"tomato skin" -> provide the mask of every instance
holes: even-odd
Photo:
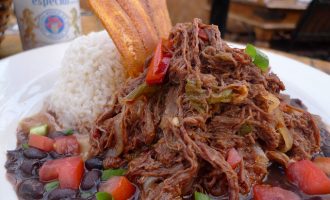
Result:
[[[135,187],[126,177],[122,176],[116,176],[109,179],[109,180],[101,184],[99,191],[110,193],[114,198],[116,200],[126,200],[133,196],[135,192]]]
[[[283,189],[279,187],[273,187],[269,185],[255,185],[253,188],[253,192],[254,200],[300,200],[301,198],[296,194],[290,191]]]
[[[233,169],[235,169],[241,161],[242,159],[238,152],[235,148],[232,148],[228,151],[227,162],[230,164]]]
[[[72,135],[68,136],[63,136],[55,138],[54,148],[57,153],[62,154],[78,155],[80,152],[79,145],[78,141],[76,137]]]
[[[330,180],[322,170],[317,167],[314,163],[309,160],[302,160],[294,163],[291,163],[288,167],[286,171],[287,177],[288,175],[289,180],[297,184],[300,189],[305,193],[310,195],[325,194],[329,194],[330,192]]]
[[[29,137],[28,145],[39,149],[44,151],[49,152],[53,150],[53,148],[54,140],[45,136],[37,135],[34,134],[30,134]]]
[[[84,165],[83,161],[81,157],[68,157],[64,158],[53,160],[46,161],[41,167],[39,171],[39,177],[40,181],[45,182],[51,181],[57,179],[59,180],[61,189],[62,188],[74,189],[78,189],[83,175],[84,169]]]
[[[163,45],[168,43],[168,42],[161,40],[160,41],[157,45],[154,55],[149,65],[149,66],[146,78],[146,82],[148,85],[161,84],[163,81],[168,70],[171,58],[172,57],[170,53],[167,53],[163,51]]]

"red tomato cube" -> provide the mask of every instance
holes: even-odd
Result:
[[[28,146],[34,147],[47,152],[52,151],[53,149],[54,140],[45,136],[38,135],[32,134],[30,134],[28,144],[30,145]]]

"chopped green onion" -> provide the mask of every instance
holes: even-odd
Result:
[[[120,169],[110,169],[102,171],[102,173],[101,180],[104,181],[105,181],[114,176],[123,176],[127,171],[127,170],[119,168]]]
[[[30,146],[26,143],[22,144],[22,146],[23,149],[28,149],[29,147]]]
[[[44,136],[47,135],[48,127],[48,125],[46,124],[42,125],[41,125],[30,128],[30,129],[29,133],[32,134]]]
[[[66,135],[71,135],[75,132],[74,131],[73,129],[68,129],[62,132]]]
[[[112,196],[108,193],[104,192],[97,192],[96,195],[95,194],[97,200],[114,200]]]
[[[268,56],[259,50],[254,46],[251,44],[247,44],[245,49],[245,53],[248,54],[251,58],[254,64],[258,67],[263,71],[266,71],[269,65],[269,61]]]
[[[161,86],[153,85],[148,85],[145,82],[138,86],[125,97],[125,100],[130,102],[135,100],[139,97],[143,95],[150,94],[151,94],[157,91],[160,87]]]
[[[59,187],[59,181],[52,181],[54,182],[47,183],[44,187],[47,193],[48,192],[49,192]]]
[[[194,200],[211,200],[211,199],[208,195],[198,192],[194,192]]]
[[[94,195],[93,194],[92,192],[87,192],[81,191],[80,196],[81,198],[86,199]]]

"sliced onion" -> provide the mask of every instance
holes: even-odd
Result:
[[[114,122],[114,130],[115,136],[114,134],[115,143],[114,147],[109,149],[106,154],[106,156],[112,157],[116,157],[120,155],[123,151],[124,147],[124,132],[122,116],[124,114],[119,114],[115,117]]]
[[[74,135],[76,138],[79,144],[80,149],[82,158],[84,161],[88,159],[89,155],[89,151],[91,147],[90,143],[89,142],[89,135],[83,134],[74,134]]]
[[[284,145],[280,150],[280,151],[285,152],[289,151],[292,147],[293,143],[293,139],[292,135],[288,129],[285,126],[283,127],[278,128],[279,133],[281,134],[285,144]]]
[[[268,113],[272,113],[275,109],[279,107],[280,103],[280,100],[274,95],[270,93],[266,93],[268,94],[262,97],[265,98],[267,100],[268,108]]]
[[[290,159],[285,153],[277,151],[267,151],[267,153],[266,154],[269,159],[278,163],[285,167],[289,165]]]
[[[260,164],[264,166],[267,166],[269,162],[269,160],[266,155],[262,148],[258,145],[254,145],[253,148],[257,156],[256,160],[255,158],[256,163]]]
[[[293,113],[297,115],[299,115],[305,113],[305,111],[299,108],[297,108],[293,106],[287,104],[287,105],[284,106],[285,112]]]
[[[284,143],[283,147],[280,148],[280,151],[285,153],[285,152],[289,151],[292,147],[293,143],[293,138],[292,134],[288,129],[285,124],[282,114],[280,109],[277,108],[274,113],[277,121],[277,127],[276,127],[278,131],[281,135],[283,139]]]
[[[155,177],[145,177],[145,182],[144,180],[143,186],[144,190],[147,190],[153,187],[151,187],[154,183],[155,185],[155,182],[159,179]]]

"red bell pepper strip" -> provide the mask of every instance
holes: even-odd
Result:
[[[45,136],[38,135],[34,134],[30,134],[29,137],[28,145],[32,147],[34,147],[47,152],[52,151],[53,149],[54,140]]]
[[[253,192],[254,200],[300,200],[301,198],[296,194],[290,191],[283,189],[279,187],[274,187],[267,185],[255,185],[253,188]]]
[[[227,160],[227,161],[231,166],[234,170],[236,168],[241,161],[242,159],[241,157],[235,148],[231,148],[228,153]]]
[[[291,181],[297,184],[300,189],[305,193],[310,195],[329,194],[330,192],[330,180],[322,170],[317,167],[314,163],[309,160],[303,160],[293,163],[289,164],[288,169],[287,167],[286,173],[290,181]]]
[[[146,83],[150,85],[158,84],[162,83],[168,70],[171,58],[172,57],[170,53],[164,51],[164,46],[163,46],[166,42],[162,40],[160,40],[160,41],[157,45],[154,55],[149,65],[149,66],[146,78]]]

